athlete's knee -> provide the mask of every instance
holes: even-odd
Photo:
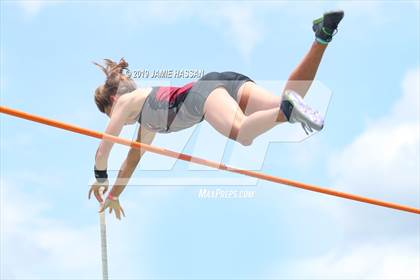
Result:
[[[244,117],[238,118],[236,119],[232,125],[231,130],[229,136],[229,138],[239,143],[244,146],[248,146],[252,144],[253,140],[249,135],[244,134],[242,130],[243,125],[246,118],[245,115]]]
[[[253,141],[252,139],[243,138],[239,138],[238,137],[237,142],[244,146],[248,146],[252,145]]]

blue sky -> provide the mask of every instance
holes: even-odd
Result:
[[[1,1],[1,53],[0,100],[3,105],[98,130],[105,129],[107,118],[98,112],[93,101],[93,91],[103,80],[103,74],[90,63],[105,58],[119,59],[124,56],[132,69],[203,69],[207,71],[233,70],[248,75],[279,95],[284,81],[314,41],[310,22],[327,10],[341,8],[347,12],[339,31],[326,53],[317,76],[317,83],[308,94],[308,101],[322,108],[328,107],[325,130],[304,141],[284,141],[302,138],[301,129],[288,125],[279,127],[260,138],[250,147],[244,148],[225,140],[206,124],[178,133],[157,137],[156,145],[279,176],[408,205],[420,207],[419,172],[419,5],[415,1],[313,2],[159,2],[83,2]],[[110,276],[115,279],[368,279],[418,279],[420,268],[420,219],[414,215],[371,206],[215,171],[203,170],[195,166],[148,154],[143,159],[133,178],[138,182],[127,188],[120,200],[128,216],[120,222],[107,215]],[[92,168],[98,141],[81,136],[1,115],[1,181],[1,279],[99,279],[101,275],[97,203],[87,200],[88,185],[92,178]],[[254,199],[199,199],[199,188],[256,191]],[[109,160],[109,168],[117,171],[128,149],[116,146]],[[139,85],[166,83],[181,85],[190,79],[137,81]],[[124,130],[122,136],[132,138],[137,127],[133,126]],[[176,186],[168,185],[168,177]]]

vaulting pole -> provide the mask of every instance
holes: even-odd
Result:
[[[132,147],[132,148],[139,149],[166,156],[214,168],[244,175],[272,182],[291,186],[307,190],[356,201],[384,207],[417,214],[420,214],[420,209],[412,207],[360,196],[333,190],[313,185],[274,176],[254,171],[240,169],[215,162],[157,147],[142,143],[122,138],[112,135],[83,128],[62,122],[34,115],[24,112],[6,107],[0,105],[0,113],[6,114],[51,126],[81,134],[92,137]]]
[[[108,280],[108,265],[107,244],[106,223],[105,215],[105,211],[103,211],[99,213],[100,227],[101,247],[101,252],[102,272],[103,280]],[[100,188],[100,193],[101,197],[103,197],[104,187]]]

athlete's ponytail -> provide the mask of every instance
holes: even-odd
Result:
[[[99,64],[95,62],[92,62],[96,65],[104,72],[106,76],[106,80],[104,84],[98,87],[95,91],[95,97],[94,95],[95,102],[99,110],[103,113],[105,113],[106,108],[112,105],[112,101],[111,96],[119,95],[133,91],[137,88],[135,82],[124,74],[123,75],[123,70],[128,69],[128,64],[122,57],[118,63],[117,63],[109,59],[104,59],[105,66]]]

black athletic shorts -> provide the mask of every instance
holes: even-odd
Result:
[[[194,83],[188,94],[188,98],[185,99],[185,106],[191,110],[194,115],[200,116],[203,120],[204,116],[204,105],[207,98],[214,89],[221,87],[225,88],[231,97],[236,101],[239,89],[244,83],[249,81],[254,82],[252,79],[242,74],[234,72],[210,72],[205,75]]]
[[[212,91],[220,87],[225,88],[231,97],[237,100],[238,90],[245,82],[252,81],[249,77],[235,72],[212,72],[205,75],[195,82],[186,85],[182,87],[154,87],[146,99],[140,115],[139,122],[149,130],[161,133],[167,133],[177,131],[188,128],[204,120],[204,107],[206,100]]]

